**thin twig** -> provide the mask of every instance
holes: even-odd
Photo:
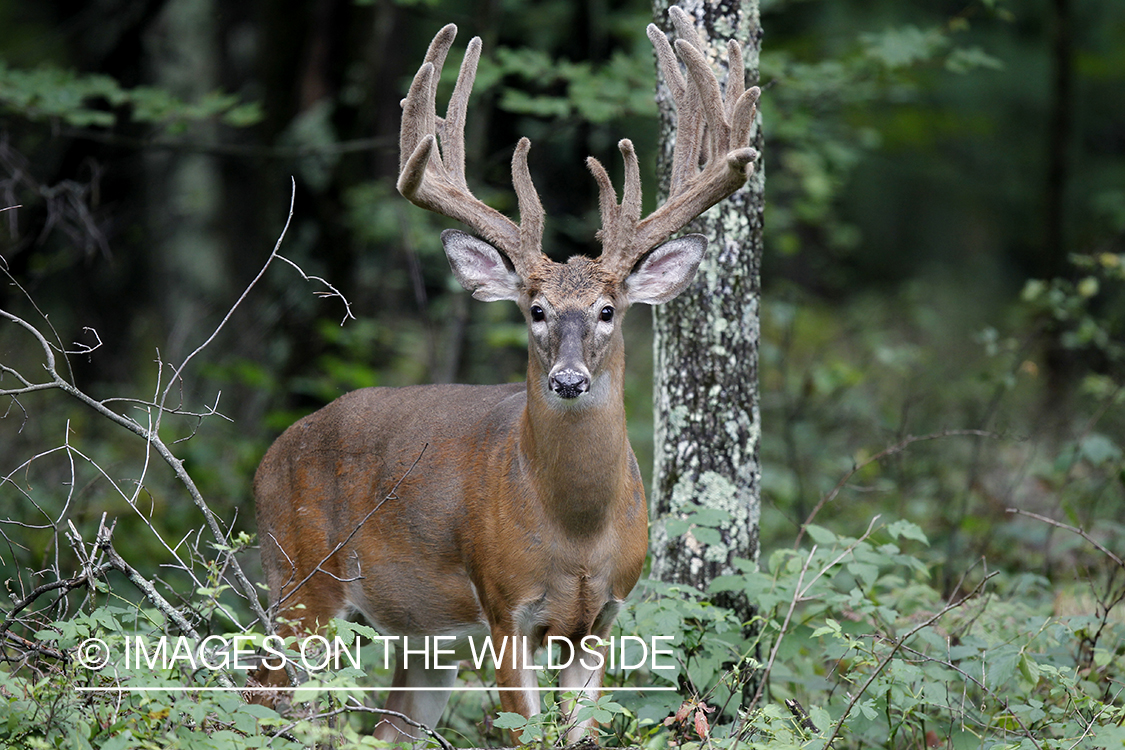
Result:
[[[367,713],[396,718],[405,723],[420,730],[432,738],[445,750],[453,750],[453,746],[438,732],[400,712],[388,709],[370,707],[358,702],[354,697],[349,697],[350,703],[340,708],[318,713],[308,718],[293,722],[278,729],[271,740],[286,736],[303,721],[328,719],[342,714],[356,712]],[[412,740],[418,740],[418,737],[408,737]]]
[[[801,727],[817,735],[820,730],[812,720],[802,705],[796,699],[785,699],[784,703],[789,711],[798,721]]]
[[[1108,557],[1119,567],[1125,568],[1125,561],[1090,536],[1084,529],[1062,523],[1046,516],[1016,508],[1008,507],[1005,512],[1033,518],[1058,528],[1072,532],[1082,538]]]
[[[968,681],[973,683],[985,693],[1003,705],[1003,710],[1014,719],[1026,736],[1030,736],[1030,731],[1017,714],[1011,711],[1009,701],[999,696],[993,691],[987,687],[983,681],[976,678],[950,661],[935,658],[903,644],[899,646],[902,651],[909,653],[923,660],[941,665],[955,671]],[[892,639],[882,635],[872,636],[884,641]]]
[[[844,723],[851,711],[868,690],[872,684],[907,641],[919,632],[929,627],[946,614],[951,611],[961,606],[978,593],[988,581],[999,573],[993,572],[981,580],[968,595],[956,601],[952,601],[931,617],[912,628],[901,637],[893,641],[893,645],[891,649],[879,662],[865,681],[854,694],[838,720],[833,723],[832,730],[824,743],[824,747],[830,747],[842,728]],[[1030,734],[1028,737],[1036,747],[1041,749],[1041,745]]]
[[[15,601],[13,607],[0,622],[0,635],[5,635],[19,613],[26,608],[42,595],[63,588],[65,593],[81,586],[88,585],[90,580],[85,572],[77,576],[41,585],[34,589],[21,599]],[[107,563],[92,569],[99,575],[111,567]]]
[[[872,518],[867,529],[862,536],[856,539],[832,560],[822,567],[818,573],[802,588],[805,576],[818,548],[815,544],[810,551],[800,572],[786,616],[771,650],[768,662],[760,678],[754,695],[747,707],[752,710],[762,696],[766,686],[782,642],[787,632],[797,605],[805,600],[805,595],[813,585],[871,535],[879,518],[878,515]]]
[[[96,548],[103,553],[111,566],[126,576],[162,614],[184,634],[195,642],[197,649],[202,640],[199,634],[178,609],[173,606],[158,592],[153,584],[143,577],[118,554],[111,544],[112,527],[107,529],[104,525],[104,515],[103,524],[99,529],[96,541]],[[232,688],[236,687],[226,670],[216,670],[217,681],[224,687]]]
[[[291,223],[294,212],[296,186],[295,180],[291,178],[291,196],[289,209],[285,223],[272,251],[256,275],[245,288],[239,297],[228,310],[220,322],[206,339],[189,354],[174,371],[160,401],[161,405],[165,402],[173,385],[180,382],[180,376],[192,359],[212,342],[222,330],[238,308],[257,284],[266,272],[279,251]]]
[[[389,492],[359,521],[346,538],[341,541],[315,566],[313,570],[276,602],[272,605],[277,609],[309,581],[317,573],[328,573],[320,568],[339,551],[343,549],[373,515],[389,500],[396,497],[397,490],[401,484],[406,479],[421,460],[430,444],[426,443],[412,464],[396,482]]]
[[[55,649],[52,649],[13,633],[7,632],[2,632],[3,639],[28,651],[32,651],[39,654],[50,657],[62,662],[68,661],[68,656],[64,653]],[[14,661],[14,659],[4,659],[7,661]]]

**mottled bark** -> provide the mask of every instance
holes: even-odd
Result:
[[[693,285],[679,297],[655,310],[655,461],[653,485],[652,576],[661,580],[683,583],[703,589],[717,576],[737,571],[736,559],[757,561],[760,502],[758,361],[760,285],[760,261],[762,250],[763,171],[760,159],[747,186],[693,222],[688,229],[709,237],[709,250]],[[678,4],[695,19],[711,62],[724,85],[727,77],[726,40],[735,37],[743,46],[748,84],[757,84],[761,31],[757,0],[739,3],[710,0],[682,0]],[[686,517],[695,505],[725,510],[731,517],[721,530],[721,543],[704,544],[690,531],[676,538],[667,534],[666,521]],[[663,79],[659,79],[657,95],[662,121],[662,162],[659,174],[668,175],[674,139],[674,110]],[[717,603],[733,607],[747,620],[752,608],[744,596],[716,597]],[[670,32],[666,0],[653,0],[656,25]],[[756,125],[751,144],[761,151],[761,129]]]

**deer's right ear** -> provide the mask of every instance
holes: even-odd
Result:
[[[482,301],[519,300],[520,278],[505,261],[501,254],[492,245],[469,234],[456,230],[445,230],[441,236],[445,252],[455,276],[461,285],[477,299]]]

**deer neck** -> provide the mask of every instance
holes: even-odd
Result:
[[[572,401],[562,401],[548,391],[544,372],[533,355],[530,359],[527,385],[528,391],[527,405],[521,426],[521,444],[523,457],[547,516],[560,525],[565,532],[579,537],[597,533],[623,504],[633,499],[632,474],[623,400],[624,356],[620,349],[605,364],[593,381],[590,392]]]

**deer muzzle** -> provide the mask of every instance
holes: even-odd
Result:
[[[562,399],[573,399],[589,390],[590,378],[588,374],[571,368],[558,370],[549,377],[549,388]]]
[[[548,379],[548,385],[551,391],[561,398],[569,400],[574,399],[589,391],[591,383],[591,377],[587,364],[587,356],[585,345],[589,332],[583,313],[575,310],[566,310],[559,315],[556,333],[558,337],[557,349]]]

